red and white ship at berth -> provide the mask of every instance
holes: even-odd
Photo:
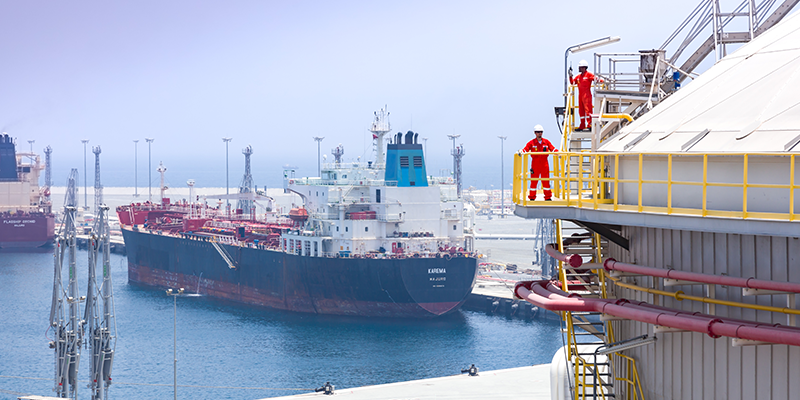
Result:
[[[173,203],[162,194],[160,203],[131,204],[117,209],[127,250],[129,281],[157,287],[182,288],[213,297],[277,309],[310,313],[389,317],[434,317],[458,310],[470,294],[477,275],[477,256],[473,253],[472,216],[450,180],[427,177],[422,146],[413,132],[398,133],[384,146],[384,135],[389,133],[388,112],[378,112],[372,126],[376,144],[376,161],[365,164],[341,161],[342,151],[335,151],[336,162],[322,167],[320,177],[292,179],[286,177],[285,188],[303,198],[304,207],[292,209],[287,217],[277,216],[272,210],[272,199],[254,193],[244,183],[238,195],[226,196],[240,200],[236,210],[228,212],[202,204]],[[252,149],[245,149],[246,162],[244,182],[250,181],[249,159]],[[267,213],[256,216],[254,204],[265,200]]]
[[[39,156],[33,153],[16,153],[14,138],[3,132],[0,136],[0,249],[35,248],[51,244],[54,237],[54,216],[51,212],[51,207],[48,199],[49,187],[40,188],[38,183],[40,171],[44,169]]]

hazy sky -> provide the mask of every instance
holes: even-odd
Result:
[[[465,182],[477,186],[500,185],[500,142],[496,135],[506,135],[506,184],[510,183],[511,153],[525,144],[537,122],[545,126],[545,136],[558,143],[553,107],[562,103],[564,50],[571,45],[607,36],[621,36],[622,41],[595,51],[624,53],[659,47],[699,2],[692,0],[664,3],[632,1],[578,1],[559,3],[536,1],[162,1],[93,1],[57,2],[3,0],[0,4],[0,53],[3,57],[0,78],[0,128],[18,139],[19,150],[29,150],[28,140],[35,140],[35,152],[49,144],[53,149],[54,183],[61,186],[73,166],[83,175],[83,138],[102,147],[103,182],[107,187],[134,185],[134,139],[138,139],[138,186],[147,186],[147,137],[156,138],[152,146],[153,169],[163,160],[172,186],[183,186],[190,177],[200,186],[224,186],[225,150],[221,137],[230,136],[230,185],[238,185],[243,169],[242,147],[253,145],[253,173],[256,185],[280,186],[281,164],[297,164],[300,175],[316,175],[317,148],[312,136],[324,136],[323,154],[341,142],[345,147],[345,159],[372,159],[371,137],[367,129],[374,111],[388,104],[393,131],[415,130],[428,139],[428,174],[451,167],[449,134],[457,133],[465,147]],[[570,56],[573,64],[593,56],[588,52]],[[90,186],[93,174],[93,158],[89,160]]]

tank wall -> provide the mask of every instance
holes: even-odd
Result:
[[[734,187],[718,186],[707,186],[706,205],[708,210],[731,211],[741,211],[743,191],[741,186],[744,180],[744,160],[742,156],[708,156],[706,181],[710,183],[738,185]],[[748,175],[747,180],[749,184],[789,185],[792,175],[791,166],[789,157],[774,157],[752,156],[748,158]],[[767,212],[788,213],[790,204],[789,189],[750,187],[747,191],[747,207],[749,212]],[[699,156],[675,157],[672,162],[672,181],[693,182],[701,185],[703,181],[703,158]],[[672,207],[702,209],[703,188],[698,185],[673,184]],[[669,178],[668,158],[664,156],[647,156],[642,163],[642,179],[666,182]],[[667,207],[667,184],[642,183],[642,202],[644,206]],[[617,175],[620,179],[639,180],[639,163],[638,156],[621,156]],[[638,182],[619,183],[618,196],[620,204],[638,204],[639,189]],[[794,169],[794,185],[800,184],[800,163],[795,162]],[[795,190],[794,203],[795,212],[800,209],[800,190]],[[613,174],[614,167],[612,162],[611,169]]]
[[[800,391],[800,347],[781,345],[765,345],[732,347],[730,338],[714,339],[705,334],[689,332],[656,334],[656,343],[623,352],[635,358],[646,399],[796,399]],[[610,256],[620,261],[662,268],[672,268],[677,270],[784,281],[800,282],[800,238],[794,237],[759,236],[635,227],[623,227],[622,235],[630,239],[630,252],[612,244],[609,249]],[[625,289],[616,291],[617,297],[637,300],[688,311],[710,313],[705,304],[686,300],[680,301]],[[761,296],[742,296],[741,288],[715,286],[715,298],[740,302],[785,307],[787,303],[787,295]],[[714,315],[770,323],[787,324],[787,317],[782,314],[716,305]],[[674,292],[680,289],[689,295],[706,296],[705,285],[663,287],[662,279],[639,277],[622,278],[641,286]],[[618,321],[613,323],[617,340],[654,333],[652,325],[631,321]]]

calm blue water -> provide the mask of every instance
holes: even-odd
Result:
[[[178,397],[202,399],[253,399],[303,393],[269,388],[315,388],[329,381],[342,388],[452,375],[474,362],[482,371],[548,363],[562,343],[557,324],[542,322],[525,322],[471,312],[462,312],[437,320],[389,320],[308,315],[249,308],[204,298],[178,298],[178,385],[198,385],[224,387],[258,387],[254,389],[178,387]],[[0,339],[0,399],[13,399],[22,394],[52,395],[54,360],[46,335],[53,282],[53,255],[49,252],[30,254],[1,252],[0,257]],[[172,398],[173,368],[173,301],[161,291],[127,284],[126,258],[112,254],[112,269],[116,302],[118,337],[110,399]],[[86,252],[78,251],[81,292],[86,288]],[[80,378],[88,376],[87,351],[84,347]],[[89,399],[86,381],[79,388],[79,399]]]

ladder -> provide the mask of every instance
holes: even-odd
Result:
[[[232,258],[226,250],[217,242],[216,238],[210,242],[226,263],[230,269],[236,269],[236,265]]]
[[[600,356],[591,349],[613,342],[613,333],[608,331],[609,325],[603,321],[601,313],[595,312],[562,312],[566,328],[562,331],[567,335],[568,357],[571,364],[574,399],[600,399],[615,398],[613,368],[607,356]],[[559,251],[568,254],[577,254],[589,262],[600,262],[605,253],[608,243],[598,234],[589,232],[579,226],[568,221],[556,220],[556,228]],[[605,277],[602,269],[587,271],[574,270],[559,261],[559,279],[565,291],[578,294],[585,298],[607,298]],[[579,336],[593,336],[594,340],[579,340]]]

